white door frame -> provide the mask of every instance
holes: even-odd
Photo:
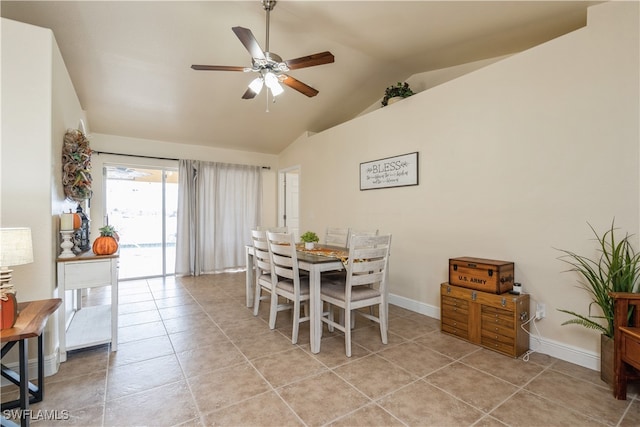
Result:
[[[301,172],[301,167],[298,165],[287,168],[278,171],[278,226],[285,226],[290,227],[289,232],[294,233],[297,239],[299,232],[299,223],[292,228],[290,224],[287,224],[286,217],[287,219],[287,199],[289,191],[286,184],[286,179],[287,175],[295,174],[298,175],[298,189],[300,188]],[[299,217],[299,202],[294,209],[296,209]],[[299,200],[299,196],[298,194],[297,200]]]

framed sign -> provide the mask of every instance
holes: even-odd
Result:
[[[418,185],[418,152],[396,156],[368,162],[360,163],[360,190],[365,190],[385,188]]]

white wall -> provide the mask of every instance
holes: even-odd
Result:
[[[599,339],[597,333],[575,326],[559,326],[568,317],[555,310],[561,307],[587,313],[589,299],[575,287],[577,276],[562,272],[567,269],[558,259],[560,247],[595,256],[587,221],[600,231],[606,230],[615,216],[616,226],[637,236],[639,229],[639,105],[638,2],[613,2],[590,8],[589,26],[443,84],[319,134],[301,137],[280,155],[280,168],[301,164],[301,229],[321,232],[328,226],[375,228],[393,235],[390,286],[396,301],[433,316],[439,316],[439,284],[448,279],[448,258],[464,255],[515,261],[516,277],[535,301],[547,303],[547,317],[538,323],[543,341],[532,341],[532,348],[594,368],[598,367]],[[420,186],[359,192],[359,163],[416,151],[420,152]]]
[[[406,81],[415,94],[444,83],[453,79],[487,66],[510,56],[511,55],[503,55],[503,56],[480,60],[469,63],[462,64],[442,69],[428,71],[410,76]],[[381,103],[384,93],[384,88],[381,92],[381,98],[357,116],[364,115],[381,108]],[[388,85],[394,85],[396,82],[391,81]]]
[[[81,113],[81,108],[51,30],[41,28],[1,18],[2,115],[1,120],[0,222],[2,227],[26,226],[32,228],[34,263],[22,266],[16,266],[13,273],[18,301],[24,301],[56,297],[55,261],[58,253],[58,213],[74,205],[65,202],[61,184],[61,151],[64,134],[68,127],[76,127]],[[45,332],[45,356],[47,374],[57,370],[57,329],[54,315],[50,319]],[[35,357],[36,345],[32,345],[31,358]]]

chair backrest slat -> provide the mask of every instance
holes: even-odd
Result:
[[[379,289],[381,293],[386,292],[386,270],[388,266],[388,261],[391,239],[391,235],[380,235],[372,236],[352,234],[349,243],[349,258],[347,266],[347,287],[346,291],[350,294],[350,288],[354,286],[369,285],[380,285]]]
[[[346,247],[348,242],[348,238],[350,230],[349,228],[345,228],[327,227],[325,234],[325,244],[335,246]]]
[[[262,231],[268,231],[282,233],[287,233],[288,231],[288,227],[284,226],[285,227],[269,226],[259,226],[258,225],[257,230]]]
[[[276,233],[267,231],[267,238],[271,254],[272,274],[289,279],[293,279],[295,288],[299,290],[299,274],[296,249],[293,233]]]
[[[378,229],[372,230],[363,230],[353,229],[349,228],[349,233],[347,237],[347,243],[349,243],[352,235],[358,235],[373,236],[377,236],[379,235],[379,231]]]
[[[270,271],[271,267],[271,262],[267,240],[266,231],[252,230],[251,232],[252,236],[254,251],[254,262],[257,267],[264,272]]]

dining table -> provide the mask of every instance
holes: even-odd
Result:
[[[323,306],[320,293],[321,289],[321,276],[323,272],[344,270],[344,261],[348,255],[348,248],[319,244],[315,244],[313,249],[305,249],[303,245],[296,245],[296,251],[299,269],[308,272],[309,276],[310,298],[310,348],[312,353],[319,353],[322,334],[322,320]],[[254,301],[255,273],[253,256],[254,256],[253,246],[246,245],[246,301],[247,307],[253,307]]]

